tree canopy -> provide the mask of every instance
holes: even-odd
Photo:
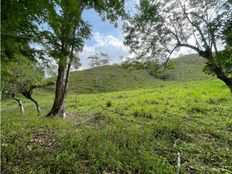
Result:
[[[45,47],[49,55],[53,58],[57,60],[58,64],[58,74],[56,83],[56,87],[55,98],[53,106],[51,110],[48,114],[48,116],[65,116],[65,111],[64,102],[67,91],[69,78],[70,69],[74,59],[79,57],[76,55],[81,51],[84,45],[84,40],[90,36],[91,32],[91,27],[89,23],[84,20],[82,14],[84,10],[93,8],[99,13],[104,20],[108,19],[112,22],[115,22],[119,16],[123,16],[124,12],[124,0],[114,0],[110,1],[106,0],[86,0],[60,0],[62,1],[56,0],[58,1],[51,1],[46,8],[47,10],[46,17],[44,23],[49,26],[44,29],[41,33],[42,43]]]
[[[20,1],[10,0],[5,1],[1,1],[1,55],[2,59],[11,59],[16,57],[19,55],[30,58],[30,59],[35,60],[34,57],[38,50],[34,49],[29,45],[33,42],[39,42],[38,38],[39,31],[38,24],[43,20],[44,14],[44,7],[47,1],[39,0],[35,1],[35,0],[28,1],[24,0]]]
[[[110,59],[109,55],[108,55],[104,53],[100,52],[101,53],[97,53],[94,55],[92,55],[88,57],[89,61],[89,65],[92,67],[98,67],[103,66],[109,64],[110,60]]]
[[[225,82],[228,87],[232,90],[232,80],[225,71],[227,65],[215,63],[219,62],[214,60],[219,51],[219,46],[223,44],[229,44],[231,28],[228,29],[228,24],[230,23],[232,14],[232,7],[230,2],[225,0],[221,1],[213,0],[192,0],[178,1],[170,0],[172,1],[162,0],[141,0],[137,8],[137,13],[129,17],[125,23],[124,27],[124,31],[126,35],[125,40],[125,44],[128,45],[135,54],[135,58],[139,60],[152,61],[150,60],[159,59],[166,65],[172,54],[181,47],[185,47],[194,50],[201,56],[207,59],[210,63],[206,64],[217,77]],[[229,60],[230,56],[225,59]]]

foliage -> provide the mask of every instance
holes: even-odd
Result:
[[[3,76],[1,80],[1,91],[4,97],[5,96],[11,97],[14,99],[19,103],[20,109],[23,113],[25,111],[24,110],[21,102],[19,98],[15,97],[19,94],[23,95],[26,98],[32,101],[36,106],[38,114],[40,114],[40,109],[39,104],[33,97],[33,90],[36,88],[42,88],[48,86],[53,85],[53,82],[44,79],[44,75],[43,68],[39,66],[36,62],[32,61],[27,58],[21,56],[20,58],[16,58],[10,61],[2,61],[3,66],[2,73]]]
[[[89,65],[92,67],[98,67],[103,66],[109,64],[110,60],[110,59],[109,55],[108,55],[104,53],[100,52],[101,53],[97,53],[94,55],[92,55],[88,57],[89,61]]]
[[[83,19],[82,16],[83,11],[87,9],[93,8],[102,15],[103,19],[108,19],[115,22],[119,15],[123,15],[124,11],[124,1],[119,0],[107,1],[103,0],[97,1],[84,1],[72,0],[68,1],[62,0],[64,1],[52,1],[46,8],[48,12],[44,23],[52,28],[46,28],[42,31],[41,35],[43,39],[43,43],[52,58],[58,59],[61,64],[65,67],[68,63],[67,58],[74,59],[70,57],[75,57],[77,53],[81,51],[83,47],[84,40],[90,36],[91,28],[90,24]]]
[[[224,67],[215,60],[213,52],[215,52],[215,55],[219,54],[218,47],[221,40],[230,44],[230,39],[231,25],[230,27],[232,6],[229,1],[201,0],[202,1],[196,0],[177,1],[173,0],[169,1],[163,0],[157,1],[141,0],[137,8],[137,12],[128,18],[124,25],[124,32],[126,33],[125,44],[129,46],[134,53],[136,58],[144,61],[159,60],[162,62],[168,62],[174,51],[176,51],[181,47],[185,47],[196,52],[208,61],[208,66],[219,79],[225,82],[232,92],[232,78],[225,73],[223,69]],[[225,59],[220,59],[220,61],[227,59],[229,61],[230,57],[226,57]],[[223,56],[229,56],[231,55],[225,54]]]
[[[44,80],[43,77],[43,72],[42,68],[38,66],[35,62],[31,61],[24,57],[21,56],[16,58],[11,61],[2,61],[2,78],[1,83],[2,89],[4,94],[20,93],[26,89],[30,89],[33,85],[39,85]]]
[[[21,55],[30,58],[31,60],[35,60],[34,58],[35,54],[38,54],[35,49],[31,48],[30,43],[33,42],[37,42],[39,37],[38,36],[38,32],[39,34],[37,23],[41,22],[44,14],[43,8],[47,1],[40,0],[22,1],[8,0],[6,1],[1,1],[1,40],[1,55],[2,59],[9,59],[17,57],[17,55]]]
[[[232,14],[231,10],[228,10],[227,16],[229,17],[227,18],[226,19],[223,24],[224,25],[222,33],[223,35],[223,40],[225,40],[226,44],[230,47],[232,47]],[[230,9],[230,5],[232,5],[232,1],[230,0],[228,0],[228,4],[225,4],[225,8],[228,9]]]
[[[214,73],[213,68],[215,65],[220,65],[223,69],[223,70],[228,77],[232,77],[232,47],[229,47],[224,50],[219,52],[211,61],[207,62],[206,66],[205,66],[204,70],[206,73],[215,75],[215,71]]]
[[[228,14],[231,8],[229,4],[228,8],[224,8],[224,3],[212,0],[194,1],[189,1],[182,2],[170,1],[166,3],[166,1],[155,1],[141,0],[137,8],[137,13],[128,19],[124,26],[124,30],[126,34],[126,39],[125,43],[130,47],[137,57],[145,58],[149,60],[152,59],[165,59],[171,55],[178,47],[186,47],[194,50],[204,57],[203,53],[206,49],[215,50],[216,52],[216,45],[218,40],[222,38],[221,30],[223,29],[224,25],[220,25],[229,18]],[[194,40],[191,45],[187,42],[190,38]],[[210,15],[213,10],[216,15]]]
[[[140,69],[146,70],[149,74],[150,75],[156,78],[163,79],[163,80],[168,79],[165,76],[167,70],[174,70],[175,68],[173,62],[166,62],[163,68],[162,63],[157,60],[155,62],[154,60],[150,61],[144,61],[144,62],[140,60],[128,59],[122,63],[122,67],[126,68],[139,70]]]

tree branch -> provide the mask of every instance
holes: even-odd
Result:
[[[196,36],[194,31],[193,30],[193,35],[195,39],[197,45],[200,50],[201,48],[201,47]]]
[[[185,47],[190,48],[197,52],[198,53],[202,52],[200,49],[194,46],[189,44],[179,43],[178,42],[177,47]]]
[[[209,23],[204,19],[205,18],[201,16],[194,12],[191,12],[186,14],[189,14],[194,15],[196,17],[200,19],[205,22],[205,23],[208,27]]]
[[[161,67],[163,66],[164,67],[162,71],[165,71],[167,67],[167,63],[168,63],[172,54],[175,50],[175,49],[179,47],[178,46],[177,44],[169,53],[169,55],[165,62],[163,63]]]
[[[184,14],[191,25],[196,28],[201,36],[202,40],[204,43],[204,47],[208,47],[208,44],[206,40],[202,31],[198,25],[191,21],[191,19],[189,17],[187,12],[186,11],[185,7],[183,7],[183,6],[180,2],[180,5],[184,13]]]
[[[30,39],[33,37],[29,35],[18,35],[10,33],[2,33],[1,31],[1,35],[6,36],[17,38]]]
[[[54,82],[48,82],[48,83],[41,85],[32,85],[29,90],[30,91],[31,91],[36,88],[41,88],[49,86],[54,85]]]

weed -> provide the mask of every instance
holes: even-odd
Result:
[[[112,102],[111,101],[107,101],[106,103],[106,107],[111,107],[112,106]]]

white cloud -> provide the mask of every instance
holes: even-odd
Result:
[[[87,45],[85,45],[81,54],[80,53],[81,65],[82,63],[81,69],[89,68],[88,61],[88,56],[92,55],[98,52],[102,52],[107,54],[109,55],[111,59],[111,63],[121,63],[121,57],[125,57],[129,55],[129,48],[124,45],[122,40],[121,40],[117,38],[112,35],[105,35],[101,33],[97,32],[96,32],[94,33],[93,34],[92,41],[94,42],[93,46]]]

